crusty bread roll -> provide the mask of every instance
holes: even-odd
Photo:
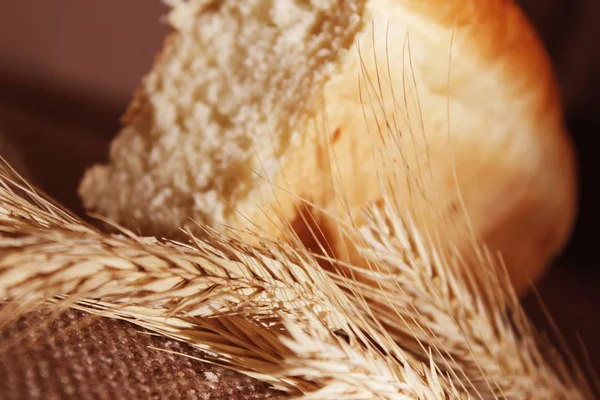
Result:
[[[422,222],[451,227],[463,205],[468,212],[473,232],[493,250],[500,251],[518,290],[537,278],[565,243],[574,218],[576,189],[572,148],[564,129],[554,78],[546,56],[532,28],[512,1],[488,0],[222,0],[174,1],[168,20],[174,29],[124,117],[124,127],[112,144],[110,165],[95,166],[86,173],[79,190],[86,207],[145,234],[173,237],[185,226],[201,234],[195,221],[220,230],[249,228],[284,237],[288,223],[302,239],[319,230],[328,241],[327,250],[337,257],[355,258],[337,229],[347,222],[360,223],[361,207],[381,199],[383,188],[406,207],[407,213],[421,213],[428,207],[434,216]],[[468,246],[467,240],[453,238],[453,246]]]

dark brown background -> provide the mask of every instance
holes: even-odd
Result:
[[[119,127],[118,121],[142,75],[149,68],[167,30],[160,20],[165,8],[156,0],[105,0],[96,2],[75,0],[21,0],[0,2],[0,130],[24,150],[26,166],[36,183],[62,203],[77,212],[83,212],[76,194],[77,183],[85,167],[106,158],[108,143]],[[523,6],[538,29],[551,54],[561,83],[568,122],[578,149],[581,181],[581,210],[577,226],[568,249],[540,286],[539,291],[569,342],[579,351],[577,336],[581,336],[595,365],[600,368],[600,329],[597,309],[600,304],[600,277],[597,262],[598,198],[596,194],[598,159],[592,140],[599,133],[600,124],[600,44],[600,0],[522,0]],[[531,295],[525,302],[530,315],[540,327],[547,327],[538,303]]]

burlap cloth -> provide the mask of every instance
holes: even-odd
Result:
[[[31,313],[0,334],[0,400],[39,399],[197,399],[259,399],[280,397],[281,393],[269,389],[266,384],[226,369],[201,362],[183,355],[198,356],[198,352],[188,346],[176,341],[155,336],[129,323],[98,317],[93,317],[78,311],[70,310],[57,317],[45,312]]]

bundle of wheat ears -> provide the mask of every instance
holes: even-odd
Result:
[[[519,59],[507,49],[509,61],[470,53],[474,33],[505,34],[508,49],[518,49],[513,34],[537,57],[539,50],[530,31],[505,29],[509,24],[525,24],[515,6],[506,2],[461,2],[461,11],[426,0],[427,8],[405,1],[300,2],[279,0],[234,2],[174,1],[170,20],[176,30],[139,92],[123,131],[113,145],[111,166],[94,168],[85,178],[80,191],[89,208],[102,213],[97,228],[66,211],[21,179],[7,164],[0,171],[0,300],[0,329],[37,307],[74,308],[107,318],[121,319],[202,350],[202,359],[267,382],[285,397],[313,399],[591,399],[592,391],[579,367],[542,341],[521,308],[515,286],[520,279],[535,279],[565,238],[572,215],[565,176],[565,141],[554,101],[547,99],[549,74],[544,65],[523,75],[538,83],[497,91],[471,125],[462,126],[461,144],[475,131],[490,129],[489,139],[455,149],[449,121],[469,97],[482,105],[477,89],[497,88],[503,72],[489,65],[519,67]],[[419,61],[429,51],[452,47],[455,32],[460,60],[457,86],[468,76],[477,83],[441,92],[430,88],[451,83],[450,52],[435,57],[449,61],[442,66],[412,65],[416,45],[405,35],[394,38],[394,29],[415,34]],[[490,150],[483,144],[516,129],[517,145],[504,145],[497,158],[478,156],[488,163],[463,180],[459,173],[476,161],[473,151]],[[525,185],[529,203],[498,202],[498,195]],[[307,176],[291,165],[301,162],[323,174],[307,183],[312,191],[299,190]],[[236,36],[237,46],[251,46],[240,38],[243,30],[257,45],[240,56],[229,40]],[[537,129],[542,120],[550,133],[537,144],[527,129]],[[380,19],[388,20],[383,42],[374,36]],[[342,135],[328,124],[340,118],[349,120]],[[218,65],[239,56],[242,60],[232,71]],[[474,64],[491,68],[481,79],[473,75]],[[517,106],[507,99],[513,89],[524,96]],[[460,20],[462,12],[472,13],[476,28]],[[305,150],[311,147],[327,150],[322,160]],[[251,64],[261,50],[268,64]],[[199,189],[209,173],[212,190]],[[491,22],[501,10],[506,25]],[[260,70],[264,66],[284,69],[281,74]],[[503,112],[515,113],[515,124],[507,122]],[[417,88],[427,83],[430,90],[419,97]],[[393,66],[409,66],[396,77]],[[442,70],[447,80],[430,81]],[[298,64],[283,56],[293,50]],[[389,61],[394,53],[403,55],[402,61]],[[551,178],[536,177],[541,167]],[[211,68],[199,73],[210,57]],[[302,219],[301,230],[290,214]],[[526,226],[506,223],[523,219]],[[359,114],[368,126],[359,128]],[[363,133],[371,125],[376,135]],[[489,203],[503,209],[495,214]],[[312,138],[301,129],[315,130]],[[515,203],[526,211],[514,212]]]

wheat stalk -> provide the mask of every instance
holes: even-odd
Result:
[[[502,291],[479,291],[457,271],[441,260],[431,243],[426,244],[413,226],[408,230],[390,203],[370,209],[367,226],[361,230],[363,254],[373,262],[369,270],[353,266],[353,271],[380,282],[379,286],[366,286],[357,281],[325,273],[309,253],[266,241],[260,250],[212,233],[204,242],[193,238],[192,245],[141,238],[126,230],[120,235],[102,234],[50,203],[3,170],[0,184],[0,296],[11,301],[2,311],[5,322],[49,299],[104,316],[124,319],[161,334],[188,343],[206,352],[204,358],[271,383],[276,388],[305,394],[307,398],[462,398],[466,389],[479,398],[547,397],[558,398],[584,398],[569,379],[564,380],[545,364],[522,320],[515,331],[498,305],[506,297]]]
[[[258,249],[212,235],[208,241],[193,240],[193,246],[141,238],[124,230],[122,235],[105,235],[87,226],[48,202],[29,187],[7,176],[4,169],[0,182],[0,296],[10,301],[2,311],[2,321],[9,321],[47,300],[113,318],[120,318],[172,338],[184,341],[206,352],[204,358],[271,383],[274,387],[306,395],[315,399],[341,398],[432,399],[461,398],[459,390],[441,374],[433,362],[425,364],[410,356],[381,330],[376,322],[364,317],[345,294],[336,286],[308,253],[275,244]]]
[[[576,378],[572,378],[564,362],[557,358],[550,360],[539,349],[535,332],[526,318],[505,272],[493,258],[484,256],[476,269],[468,265],[463,265],[460,258],[449,259],[438,251],[435,241],[416,232],[414,221],[401,218],[396,205],[387,200],[382,206],[371,207],[366,215],[367,224],[361,230],[359,245],[362,253],[369,262],[366,267],[353,266],[352,271],[358,280],[372,283],[362,285],[360,295],[368,301],[370,310],[376,315],[396,342],[400,343],[413,354],[426,360],[431,357],[438,366],[457,380],[462,381],[473,395],[485,398],[555,398],[570,399],[585,398],[587,389],[580,370],[575,369]],[[429,350],[432,346],[438,351],[430,355]],[[340,284],[344,284],[345,278],[341,278]]]

